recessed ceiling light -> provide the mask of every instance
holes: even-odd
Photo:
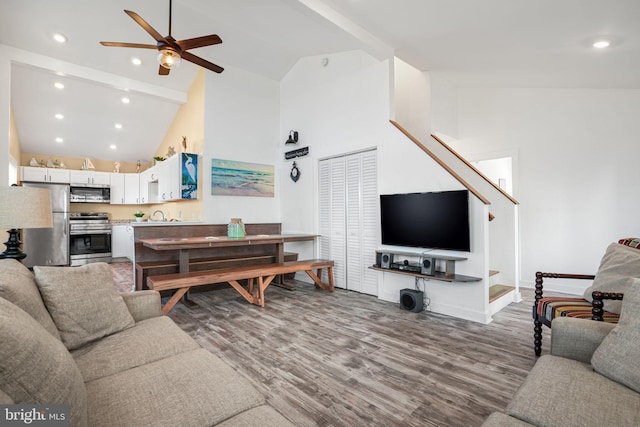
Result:
[[[58,89],[64,89],[64,87],[65,87],[63,83],[57,82],[53,84],[55,85],[54,86]]]
[[[610,46],[610,41],[606,40],[600,40],[593,43],[593,47],[596,48],[600,49],[605,48]]]
[[[60,43],[64,43],[67,42],[67,37],[60,33],[56,33],[54,34],[53,35],[53,39],[58,42]]]
[[[141,59],[136,57],[132,57],[131,61],[133,65],[140,66],[142,64],[142,60]]]
[[[60,143],[62,143],[64,141],[63,138],[57,137],[56,139],[55,137],[55,142]]]
[[[110,149],[114,150],[118,147],[114,144],[111,144],[109,147]]]
[[[122,103],[127,104],[131,103],[130,102],[130,99],[126,97],[124,97],[121,99]]]
[[[123,124],[117,123],[115,125],[116,130],[117,129],[122,129],[123,126],[121,125]]]
[[[60,120],[64,119],[64,115],[59,113],[57,113],[56,115],[55,113],[55,118]]]

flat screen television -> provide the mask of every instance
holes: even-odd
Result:
[[[469,203],[469,190],[398,194],[380,195],[382,244],[386,245],[414,247],[434,249],[441,249],[470,252]]]

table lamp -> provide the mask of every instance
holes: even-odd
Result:
[[[0,229],[8,229],[9,239],[5,242],[6,250],[0,254],[0,258],[11,258],[21,260],[28,256],[20,248],[21,242],[19,238],[18,229],[29,228],[52,228],[51,193],[47,189],[39,188],[11,186],[9,187],[0,187]]]

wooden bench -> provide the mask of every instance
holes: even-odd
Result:
[[[334,261],[330,260],[313,259],[307,260],[239,267],[223,268],[212,270],[149,276],[147,278],[147,287],[158,291],[169,290],[177,290],[162,310],[166,315],[180,299],[191,287],[223,282],[227,282],[250,303],[264,307],[264,292],[277,275],[305,271],[318,287],[332,292],[334,288],[333,271]],[[329,283],[324,283],[321,278],[322,269],[326,269]],[[248,279],[248,290],[241,286],[238,280]],[[254,282],[257,278],[257,287],[254,288]]]
[[[276,257],[272,255],[258,255],[254,256],[233,258],[226,257],[208,258],[197,258],[190,260],[189,269],[191,272],[221,268],[238,267],[244,265],[253,265],[274,263]],[[136,275],[135,279],[136,283],[136,290],[143,290],[149,276],[170,274],[179,272],[179,262],[176,258],[175,260],[146,261],[135,263],[135,269]],[[290,252],[284,252],[284,262],[297,260],[298,254]]]

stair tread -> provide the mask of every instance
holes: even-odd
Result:
[[[490,303],[494,301],[515,289],[515,286],[503,285],[496,284],[498,285],[494,285],[489,288],[489,301]]]

